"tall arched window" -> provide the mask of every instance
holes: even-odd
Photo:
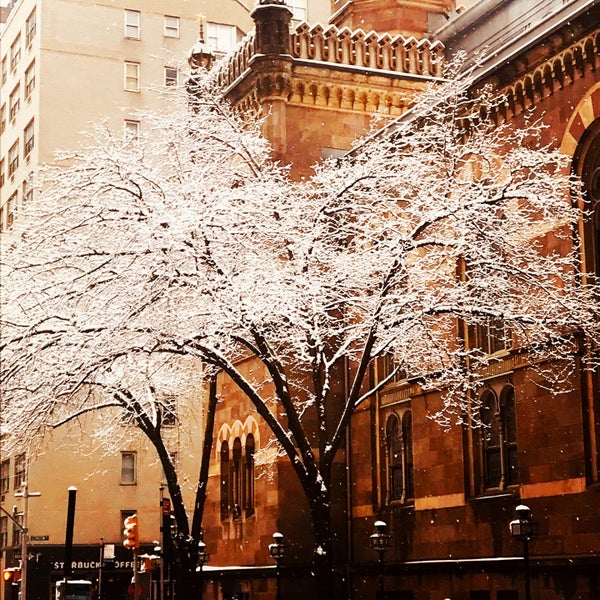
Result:
[[[244,492],[246,517],[250,516],[254,514],[254,460],[255,446],[254,437],[252,434],[248,434],[246,439],[245,450],[245,472],[244,476],[245,484],[245,491]]]
[[[402,427],[403,447],[405,459],[404,462],[405,466],[404,471],[404,481],[405,499],[414,498],[413,467],[412,431],[412,412],[408,410],[404,412],[402,419]]]
[[[412,412],[408,410],[403,413],[401,420],[395,413],[390,414],[386,422],[386,459],[387,481],[387,493],[388,501],[406,501],[414,496],[413,471],[412,432]]]
[[[585,270],[600,277],[600,119],[597,119],[588,129],[583,136],[574,157],[575,168],[581,177],[583,185],[583,196],[588,216],[584,224],[584,230]]]
[[[401,434],[399,420],[396,414],[391,414],[388,419],[386,426],[386,441],[387,459],[388,481],[388,495],[389,501],[400,500],[402,496],[402,453]]]
[[[222,520],[226,520],[229,516],[230,494],[229,444],[226,440],[222,442],[220,452],[220,472],[221,484],[220,495],[221,517]]]
[[[243,485],[242,462],[242,447],[240,438],[235,438],[232,450],[232,464],[231,475],[232,505],[233,517],[237,518],[241,517],[241,508],[244,502],[243,497]]]
[[[514,389],[510,386],[504,386],[499,398],[492,390],[485,390],[480,399],[480,416],[482,424],[482,436],[483,488],[487,489],[506,488],[504,487],[518,483],[518,469]]]

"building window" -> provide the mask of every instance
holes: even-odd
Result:
[[[238,519],[251,516],[255,513],[254,494],[255,462],[255,437],[249,433],[243,446],[240,437],[235,438],[231,447],[227,441],[222,441],[220,453],[221,481],[221,519],[226,520],[230,518]]]
[[[25,28],[26,32],[26,43],[28,47],[35,36],[36,30],[36,9],[34,8],[27,19]]]
[[[386,423],[386,444],[387,498],[388,502],[398,501],[405,502],[414,497],[412,436],[412,414],[410,410],[405,410],[400,418],[395,412],[388,416]]]
[[[18,112],[20,107],[20,86],[18,83],[13,89],[9,97],[9,117],[12,122],[15,118]]]
[[[245,484],[245,508],[247,518],[255,513],[254,505],[254,492],[255,462],[255,443],[253,434],[248,434],[245,446],[245,472],[244,476]]]
[[[16,456],[15,460],[14,473],[14,489],[16,490],[24,484],[26,480],[26,455],[23,453]]]
[[[8,546],[8,517],[4,516],[0,516],[0,551]]]
[[[1,85],[3,85],[6,83],[8,75],[7,68],[8,60],[6,56],[2,59],[1,66]]]
[[[24,129],[24,135],[23,139],[24,143],[24,148],[23,153],[25,158],[29,156],[34,146],[34,138],[35,140],[34,131],[34,119],[32,119]]]
[[[18,191],[16,191],[8,198],[7,205],[7,227],[11,227],[14,222],[14,217],[15,209],[17,205],[18,201]]]
[[[242,463],[242,447],[240,438],[235,438],[232,450],[232,464],[231,477],[232,515],[234,519],[241,517],[241,508],[243,504],[243,486]]]
[[[13,176],[18,168],[19,164],[19,141],[17,140],[9,150],[8,155],[8,173],[9,177]]]
[[[220,491],[221,519],[224,520],[228,519],[229,515],[230,491],[230,487],[229,450],[229,446],[226,440],[222,442],[220,452],[220,466],[221,480]]]
[[[4,132],[6,128],[6,103],[5,103],[1,105],[0,110],[0,134],[4,133]]]
[[[121,452],[121,485],[134,485],[137,483],[136,478],[136,461],[137,457],[136,453],[127,451],[128,452]]]
[[[0,188],[4,186],[5,180],[5,160],[3,159],[1,160],[0,161]]]
[[[29,99],[35,87],[35,61],[32,61],[28,67],[25,72],[25,99]]]
[[[499,318],[489,318],[486,323],[477,324],[469,327],[469,344],[471,348],[479,348],[485,355],[489,355],[508,350],[510,347],[510,336],[503,320]]]
[[[26,181],[23,182],[22,193],[23,203],[30,203],[33,199],[33,189],[31,185]]]
[[[222,56],[234,50],[237,44],[237,31],[235,27],[236,26],[207,22],[207,42],[211,49],[215,52],[217,56]]]
[[[10,490],[10,460],[8,459],[0,462],[0,494],[4,494]],[[0,547],[2,546],[0,543]]]
[[[21,58],[21,38],[20,33],[13,42],[10,49],[10,67],[11,71],[14,71]]]
[[[179,17],[165,15],[164,20],[164,37],[179,38],[179,30],[180,24]]]
[[[516,434],[515,396],[513,386],[505,386],[498,397],[492,389],[485,390],[480,399],[480,417],[482,425],[481,438],[483,477],[483,489],[503,489],[518,482],[518,464]]]
[[[125,136],[129,139],[134,140],[138,140],[139,134],[140,122],[135,120],[124,120],[124,128]]]
[[[20,547],[22,544],[22,533],[23,513],[17,513],[13,515],[16,522],[13,524],[13,528],[12,543],[13,547]]]
[[[296,26],[302,22],[308,22],[307,13],[307,0],[287,0],[287,5],[291,9],[293,13],[292,20],[292,25]]]
[[[176,86],[178,82],[178,72],[177,68],[171,67],[164,67],[164,82],[165,86]]]
[[[575,173],[581,177],[582,183],[582,197],[585,213],[583,217],[582,262],[582,267],[591,283],[600,284],[600,117],[591,123],[583,135],[575,153],[573,160]],[[598,477],[600,458],[600,424],[597,417],[600,412],[600,372],[594,371],[586,379],[586,394],[594,400],[592,405],[586,408],[586,420],[588,424],[586,428],[586,459],[589,477],[590,481],[596,481]],[[591,358],[592,362],[598,359],[598,349]]]
[[[173,395],[168,395],[164,397],[162,407],[162,424],[165,426],[175,426],[177,419],[177,414],[176,397]]]
[[[140,64],[133,62],[124,62],[124,86],[125,90],[135,92],[139,92],[140,88]]]
[[[141,16],[139,11],[133,10],[124,10],[124,37],[128,39],[132,39],[139,40],[141,27],[140,28],[141,20]]]

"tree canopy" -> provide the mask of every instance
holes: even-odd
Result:
[[[387,381],[373,382],[367,375],[376,358],[392,357],[394,369],[428,388],[444,389],[445,407],[436,417],[443,425],[462,423],[482,366],[495,359],[467,339],[468,327],[500,327],[512,347],[539,359],[560,359],[561,368],[583,348],[599,343],[599,290],[579,273],[576,227],[581,215],[571,196],[576,188],[566,157],[542,144],[544,126],[531,120],[525,128],[491,123],[484,117],[493,97],[470,98],[464,81],[453,80],[430,89],[396,127],[365,140],[348,156],[316,165],[312,176],[293,182],[286,167],[273,161],[259,121],[243,120],[206,84],[201,84],[194,102],[174,93],[170,112],[144,115],[138,140],[98,125],[85,149],[63,157],[64,163],[40,171],[37,200],[22,209],[11,230],[2,234],[1,365],[4,443],[20,442],[79,413],[115,404],[138,418],[138,424],[152,432],[168,408],[163,400],[198,374],[173,377],[185,358],[199,359],[206,368],[224,371],[253,403],[293,465],[313,510],[317,555],[328,555],[330,532],[321,512],[328,509],[332,463],[354,409]],[[332,402],[339,364],[349,367],[349,383],[340,400]],[[240,358],[253,356],[264,369],[249,377],[237,367]]]

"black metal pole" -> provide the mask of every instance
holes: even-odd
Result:
[[[72,572],[72,554],[73,542],[74,524],[77,487],[68,487],[68,504],[66,530],[65,545],[64,577],[65,583],[65,594],[66,592],[66,583]]]
[[[280,574],[280,558],[276,558],[276,600],[281,600],[281,595]]]
[[[524,538],[523,543],[524,566],[525,582],[525,600],[531,600],[531,590],[530,571],[529,548],[529,540]]]
[[[380,600],[384,600],[385,596],[384,579],[384,551],[379,549],[379,590]]]

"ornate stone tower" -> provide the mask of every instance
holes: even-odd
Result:
[[[406,37],[413,36],[419,39],[443,25],[454,12],[456,4],[454,0],[331,0],[332,8],[332,17],[331,22],[339,27],[346,26],[353,30],[360,29],[366,32],[373,30],[393,34],[401,34]]]

